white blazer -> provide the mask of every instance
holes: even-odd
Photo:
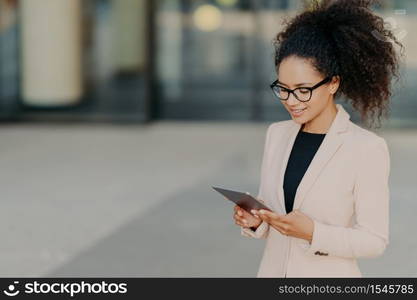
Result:
[[[357,125],[350,121],[350,116],[340,104],[336,104],[338,112],[299,185],[296,192],[293,209],[298,209],[314,220],[314,230],[311,244],[306,240],[284,235],[264,221],[255,232],[248,228],[241,228],[241,235],[248,237],[266,239],[265,247],[258,271],[257,277],[363,277],[357,265],[357,257],[376,257],[382,255],[388,243],[389,237],[389,183],[390,159],[387,144],[382,137]],[[266,202],[269,207],[279,214],[285,214],[283,183],[283,177],[292,147],[301,125],[291,119],[273,123],[268,128],[266,135],[258,197]]]

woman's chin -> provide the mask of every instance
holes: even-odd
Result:
[[[302,124],[304,124],[306,122],[304,118],[300,117],[297,117],[291,116],[293,121],[301,125]]]

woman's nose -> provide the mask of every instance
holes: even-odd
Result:
[[[291,94],[290,92],[290,94],[287,100],[286,100],[289,106],[290,105],[297,105],[299,101],[292,92]]]

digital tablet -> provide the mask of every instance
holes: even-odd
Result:
[[[253,209],[258,210],[263,209],[267,210],[272,211],[272,210],[247,192],[243,192],[226,189],[212,186],[212,188],[224,196],[229,200],[233,202],[248,212],[251,213],[250,211]]]

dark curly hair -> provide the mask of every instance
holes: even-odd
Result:
[[[275,65],[278,69],[280,64],[286,57],[293,55],[308,59],[318,72],[326,76],[339,76],[341,81],[335,98],[342,95],[349,99],[354,109],[360,112],[361,121],[369,125],[377,114],[379,127],[382,114],[388,119],[389,101],[392,94],[391,85],[393,78],[400,79],[400,57],[394,47],[393,40],[401,49],[402,56],[404,48],[392,32],[385,26],[383,18],[373,13],[370,7],[375,4],[381,4],[376,0],[313,0],[306,5],[301,13],[290,19],[283,19],[284,29],[278,33],[273,41],[275,48]]]

